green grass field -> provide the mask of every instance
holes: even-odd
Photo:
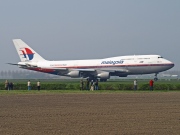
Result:
[[[53,80],[55,79],[50,80],[44,79],[46,80],[40,80],[41,82],[41,89],[42,89],[44,93],[89,93],[89,91],[79,91],[80,83],[80,79],[76,79],[58,80]],[[94,91],[94,93],[97,92],[101,93],[102,92],[108,92],[127,91],[133,91],[133,79],[119,79],[117,80],[109,80],[106,82],[99,82],[99,87],[100,91]],[[167,91],[171,90],[176,91],[180,91],[180,80],[174,80],[159,80],[155,82],[154,83],[154,87],[156,91]],[[26,92],[27,86],[27,82],[28,80],[23,79],[21,80],[8,80],[9,82],[13,82],[14,84],[14,88],[17,92],[17,94],[19,89],[20,90],[22,91],[19,93],[24,93],[28,92],[27,90]],[[138,91],[149,91],[149,80],[145,80],[138,79]],[[37,90],[36,84],[38,80],[34,79],[35,80],[31,80],[32,89],[29,93],[35,93],[37,92],[36,88]],[[4,91],[4,84],[5,80],[0,80],[0,94],[2,93],[6,93],[6,91]],[[84,90],[86,86],[86,84],[85,83],[84,86]],[[14,89],[13,92],[10,93],[15,93]]]
[[[33,83],[35,83],[39,80],[43,83],[79,83],[81,79],[50,79],[52,80],[46,79],[31,79],[32,84]],[[120,83],[124,84],[133,83],[134,79],[110,79],[106,82],[100,82],[101,84],[108,83]],[[165,79],[160,79],[157,81],[154,82],[158,84],[171,83],[176,84],[180,83],[180,80],[174,79],[169,80]],[[10,82],[17,83],[27,83],[28,79],[9,79],[8,81]],[[148,83],[149,81],[149,79],[137,79],[137,80],[139,84],[144,83]],[[5,79],[0,79],[0,83],[4,83],[5,81]],[[86,81],[86,79],[82,79],[85,81]]]

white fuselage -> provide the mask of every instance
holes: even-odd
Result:
[[[125,56],[113,57],[102,59],[82,60],[78,60],[58,61],[42,61],[30,63],[28,64],[32,65],[30,64],[37,66],[36,68],[29,67],[30,70],[35,70],[37,71],[50,73],[60,75],[64,75],[66,76],[70,71],[77,70],[81,72],[85,72],[89,74],[91,71],[97,71],[92,73],[94,76],[103,72],[108,72],[113,76],[125,76],[130,75],[145,74],[158,73],[169,69],[173,67],[174,63],[165,59],[158,55],[135,55],[133,56]]]

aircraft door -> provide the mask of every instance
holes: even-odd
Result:
[[[78,61],[75,61],[74,66],[73,64],[74,68],[78,68]]]

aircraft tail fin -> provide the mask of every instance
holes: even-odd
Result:
[[[16,49],[21,61],[23,62],[27,61],[31,61],[35,62],[40,61],[45,61],[45,59],[43,58],[36,52],[24,42],[20,39],[13,39],[13,43],[14,43]]]

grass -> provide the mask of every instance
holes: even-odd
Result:
[[[75,83],[79,84],[79,83],[81,79],[31,79],[31,83],[35,83],[35,85],[37,81],[40,80],[42,84],[45,83],[43,84],[50,83],[70,83],[74,84]],[[114,84],[118,83],[117,84],[121,83],[122,84],[129,84],[129,83],[133,84],[134,79],[119,79],[113,80],[115,79],[111,79],[106,82],[100,82],[100,84],[114,83]],[[160,84],[169,83],[178,84],[180,81],[180,80],[174,79],[169,80],[163,79],[160,79],[154,83]],[[10,79],[7,81],[11,82],[16,83],[22,83],[27,84],[28,79]],[[139,85],[140,84],[149,83],[149,79],[137,79]],[[4,85],[5,79],[0,79],[0,83],[3,83]],[[84,80],[85,82],[85,79]]]
[[[180,92],[180,91],[173,91],[163,90],[147,91],[139,90],[135,91],[131,90],[98,90],[90,91],[82,90],[84,91],[76,90],[39,90],[41,91],[33,90],[29,90],[31,91],[25,90],[13,90],[9,91],[5,90],[1,90],[0,93],[0,95],[36,95],[53,94],[108,94],[109,92],[109,94],[113,93],[111,94],[120,93],[144,93],[161,92]]]

